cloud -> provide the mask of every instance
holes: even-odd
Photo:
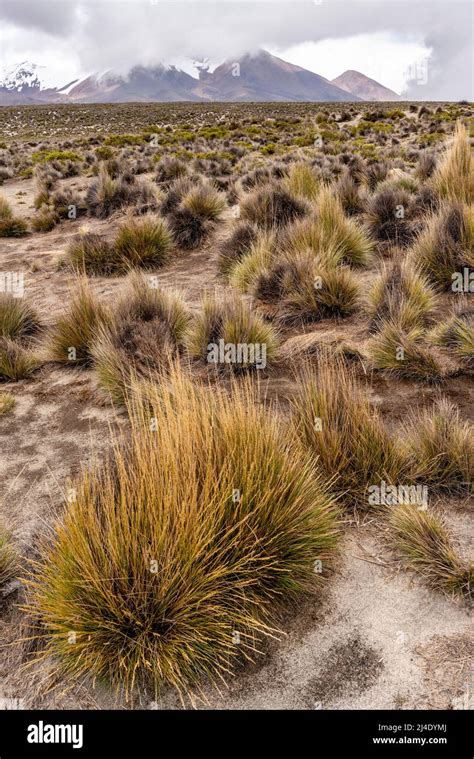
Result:
[[[426,43],[432,50],[431,56],[425,61],[419,61],[414,72],[415,76],[411,77],[403,94],[407,99],[446,100],[474,99],[473,73],[474,69],[473,42],[473,7],[471,3],[460,2],[447,4],[447,14],[444,20],[446,25],[430,26],[425,36]]]
[[[58,0],[39,0],[35,1],[27,0],[0,0],[0,17],[22,29],[34,29],[45,32],[53,36],[73,33],[76,19],[77,2],[58,2]]]
[[[422,85],[419,80],[411,81],[406,94],[417,99],[456,99],[472,97],[472,7],[468,1],[450,2],[434,0],[324,0],[320,3],[310,0],[261,0],[257,2],[242,0],[214,0],[208,3],[197,0],[118,0],[100,2],[47,0],[0,0],[0,17],[18,32],[18,42],[21,47],[21,30],[36,29],[45,36],[66,40],[78,58],[84,72],[113,68],[125,74],[134,64],[148,65],[172,59],[188,57],[195,59],[207,57],[213,61],[237,57],[244,53],[262,47],[284,50],[303,43],[381,33],[391,33],[403,39],[416,39],[422,47],[433,50],[428,65],[428,81]]]
[[[406,72],[415,62],[429,57],[431,51],[415,38],[407,38],[387,32],[373,32],[350,37],[325,39],[318,42],[306,42],[283,50],[271,48],[270,51],[282,58],[319,74],[331,80],[348,69],[356,69],[398,93],[402,91],[406,84],[407,78]]]

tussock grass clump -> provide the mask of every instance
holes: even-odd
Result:
[[[70,266],[76,270],[91,274],[109,274],[113,273],[117,264],[116,259],[114,262],[114,253],[113,246],[100,234],[88,232],[79,236],[70,243],[67,253],[67,260]]]
[[[405,458],[389,436],[376,409],[372,406],[364,389],[357,381],[354,372],[341,357],[332,357],[322,354],[316,370],[306,365],[298,376],[299,393],[293,401],[295,427],[304,445],[317,456],[317,465],[328,481],[332,481],[332,488],[340,497],[340,503],[345,507],[368,508],[368,488],[372,485],[377,485],[383,480],[390,483],[396,483],[405,466]]]
[[[365,202],[365,195],[361,192],[361,188],[348,171],[346,170],[340,177],[335,186],[335,192],[342,206],[345,213],[352,216],[362,212]]]
[[[219,271],[222,275],[228,277],[236,263],[238,263],[245,255],[249,253],[257,239],[258,235],[258,228],[253,224],[246,222],[239,222],[234,228],[230,238],[224,241],[221,245],[219,251],[218,265]]]
[[[108,323],[110,317],[107,310],[95,297],[91,291],[86,278],[77,278],[71,289],[70,303],[64,314],[59,318],[49,334],[47,349],[50,360],[74,366],[89,366],[92,362],[91,348],[97,332],[102,325]]]
[[[469,204],[474,201],[474,170],[469,135],[465,126],[458,120],[455,131],[453,141],[446,151],[445,155],[432,177],[433,184],[439,195],[449,201]]]
[[[268,232],[259,232],[258,236],[247,254],[243,255],[237,263],[232,268],[229,277],[230,284],[242,292],[251,292],[259,276],[268,267],[275,256],[275,235]]]
[[[392,542],[396,550],[400,553],[405,564],[411,569],[421,575],[430,586],[450,594],[459,594],[472,598],[474,578],[474,566],[466,564],[459,556],[454,548],[445,524],[441,517],[433,513],[405,505],[396,507],[390,512],[389,521]]]
[[[67,260],[70,266],[76,270],[95,275],[106,275],[126,273],[135,267],[140,268],[153,268],[163,266],[168,260],[174,245],[171,232],[166,222],[157,216],[151,214],[136,218],[130,217],[119,228],[115,241],[111,243],[102,235],[95,233],[87,233],[78,237],[70,244],[67,255]]]
[[[371,261],[373,245],[362,229],[353,219],[347,217],[338,198],[328,189],[324,189],[320,193],[315,213],[305,219],[296,222],[287,228],[280,237],[280,248],[289,257],[305,252],[309,249],[324,265],[333,267],[341,263],[356,266],[365,266]]]
[[[411,469],[414,478],[427,484],[432,488],[448,492],[465,491],[474,490],[473,478],[474,472],[474,437],[472,425],[461,420],[459,409],[446,399],[439,399],[431,409],[425,409],[411,415],[403,431],[403,436],[406,440]]]
[[[184,196],[188,195],[196,187],[196,183],[201,181],[199,177],[195,178],[184,176],[173,181],[170,185],[166,194],[161,203],[160,208],[161,213],[165,215],[175,210],[180,204]]]
[[[260,368],[265,369],[275,359],[279,342],[278,336],[273,326],[266,322],[261,315],[252,310],[250,306],[237,296],[224,300],[217,297],[206,296],[202,302],[201,312],[195,318],[190,327],[187,345],[190,356],[203,361],[219,370],[237,372]]]
[[[179,349],[183,347],[190,320],[188,312],[179,294],[151,288],[143,276],[134,275],[127,290],[119,303],[110,323],[99,329],[98,338],[92,349],[92,354],[101,385],[116,403],[124,403],[134,377],[152,377],[167,370],[171,359],[177,356]]]
[[[290,258],[283,256],[278,257],[256,277],[252,293],[259,300],[275,303],[278,307],[278,316],[281,321],[295,324],[316,321],[329,317],[337,316],[346,317],[356,309],[360,295],[359,281],[350,267],[340,266],[332,268],[322,266],[309,250]]]
[[[0,380],[15,382],[26,378],[31,375],[38,365],[37,357],[27,348],[15,341],[7,338],[0,338]]]
[[[434,154],[424,149],[419,155],[415,173],[417,178],[425,182],[429,177],[431,177],[436,167],[436,158]]]
[[[80,193],[70,187],[61,187],[50,194],[50,201],[52,208],[59,218],[64,219],[70,218],[70,211],[74,210],[75,214],[74,218],[78,217],[86,212],[87,208]]]
[[[390,242],[403,247],[413,240],[414,230],[411,220],[412,214],[412,199],[408,191],[394,185],[382,186],[377,193],[368,201],[366,213],[366,222],[373,237],[378,240]]]
[[[169,258],[172,248],[172,235],[166,222],[158,217],[151,215],[136,219],[130,219],[120,227],[114,243],[115,270],[124,272],[135,266],[145,268],[162,266]]]
[[[0,416],[4,416],[12,411],[15,405],[15,400],[14,396],[9,393],[0,392]]]
[[[0,293],[0,337],[7,338],[14,340],[21,339],[33,335],[41,329],[41,322],[39,317],[32,305],[23,297],[16,298],[11,293]]]
[[[140,212],[144,212],[155,209],[158,204],[158,199],[152,185],[143,181],[136,181],[135,176],[118,174],[114,178],[103,164],[97,177],[90,184],[85,197],[85,205],[92,216],[99,218],[106,218],[112,213],[123,208],[127,205],[134,204]]]
[[[124,688],[127,695],[145,682],[157,690],[170,685],[185,695],[205,677],[217,682],[231,672],[239,657],[252,655],[256,640],[270,631],[277,612],[287,601],[312,588],[319,577],[314,573],[314,560],[329,561],[336,537],[335,509],[320,479],[315,474],[312,460],[274,414],[270,416],[256,403],[256,393],[247,383],[228,394],[220,388],[199,388],[175,371],[168,384],[148,389],[146,401],[135,398],[130,407],[132,430],[128,441],[114,447],[113,458],[99,469],[84,475],[77,488],[78,495],[49,545],[44,545],[30,590],[29,606],[41,619],[47,639],[46,655],[58,657],[64,671],[75,676],[90,675]],[[68,642],[71,628],[77,633],[74,647]],[[239,631],[240,645],[235,645],[234,632]]]
[[[278,237],[278,249],[289,260],[305,254],[309,251],[322,265],[333,268],[345,260],[347,249],[339,236],[328,233],[328,229],[323,227],[317,217],[313,214],[292,224]]]
[[[474,306],[469,306],[468,303],[464,303],[459,307],[455,308],[453,314],[444,322],[436,326],[430,333],[430,339],[436,344],[448,348],[452,350],[456,358],[468,367],[474,367]]]
[[[451,290],[456,272],[462,272],[464,268],[474,267],[474,214],[472,209],[455,203],[445,203],[438,212],[429,217],[425,228],[416,240],[412,254],[412,259],[417,267],[441,290]]]
[[[318,222],[321,228],[322,238],[326,246],[340,250],[341,256],[340,262],[355,266],[365,266],[369,264],[372,258],[373,250],[373,243],[364,229],[353,219],[346,216],[342,205],[333,188],[325,187],[321,191],[318,197],[316,212]]]
[[[207,239],[213,228],[212,222],[196,215],[188,208],[179,207],[168,215],[168,219],[172,232],[174,240],[178,248],[186,250],[193,250],[201,244]]]
[[[316,264],[311,273],[313,278],[300,277],[286,294],[281,305],[280,318],[286,322],[300,322],[317,321],[322,318],[348,316],[356,310],[360,296],[360,289],[357,277],[349,267],[341,266],[331,269],[319,268]]]
[[[215,222],[220,218],[226,206],[225,196],[216,190],[214,186],[210,183],[202,183],[194,188],[183,197],[182,203],[182,207],[190,212],[195,216],[204,220]]]
[[[16,554],[11,541],[11,537],[5,527],[0,524],[0,598],[2,593],[2,592],[10,581],[14,579],[18,567]]]
[[[172,183],[168,196],[162,204],[163,212],[167,214],[167,218],[177,247],[187,250],[195,249],[207,239],[219,221],[226,206],[225,198],[223,194],[219,192],[211,182],[191,182],[186,177]]]
[[[61,176],[61,172],[57,171],[50,166],[42,165],[36,165],[34,171],[36,193],[34,199],[34,207],[38,210],[44,205],[49,205],[51,193]]]
[[[314,201],[319,193],[320,183],[314,169],[309,165],[305,163],[294,163],[290,168],[284,183],[289,192],[294,196],[310,202]]]
[[[13,212],[9,204],[6,199],[0,196],[0,237],[20,237],[28,233],[28,229],[27,225],[23,220],[18,218],[13,215]]]
[[[169,156],[164,156],[158,161],[157,168],[156,181],[159,183],[169,182],[185,175],[187,171],[186,164],[176,158]]]
[[[104,165],[102,165],[98,175],[91,183],[86,194],[86,204],[92,216],[100,218],[105,218],[110,215],[113,211],[121,209],[130,201],[132,194],[130,184],[125,181],[122,177],[114,178],[111,176]]]
[[[368,346],[369,355],[375,368],[384,371],[393,377],[403,379],[411,379],[431,383],[437,383],[443,381],[445,375],[439,360],[425,341],[425,331],[417,326],[406,330],[398,321],[388,320],[381,323],[378,331],[370,340]]]
[[[268,184],[245,196],[240,205],[241,218],[252,223],[265,230],[271,230],[275,228],[280,228],[305,215],[308,211],[308,206],[285,189],[283,186]]]
[[[364,181],[367,187],[371,192],[375,191],[378,185],[386,180],[390,166],[385,162],[376,162],[366,166]]]
[[[58,214],[51,205],[43,204],[40,207],[37,213],[31,218],[31,227],[36,232],[43,232],[45,233],[51,231],[56,226],[60,219]]]
[[[375,331],[386,320],[396,321],[406,329],[425,326],[432,320],[437,303],[436,295],[425,277],[418,272],[414,267],[405,261],[397,260],[385,265],[376,277],[368,294],[365,305],[365,309],[370,321],[369,329]]]
[[[11,207],[6,199],[2,196],[0,196],[0,219],[5,219],[12,218],[13,214]]]

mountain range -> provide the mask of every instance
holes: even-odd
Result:
[[[0,76],[0,105],[20,105],[50,103],[174,102],[179,101],[210,102],[214,101],[231,102],[302,101],[313,102],[332,101],[336,102],[368,100],[373,101],[400,100],[396,93],[359,72],[350,70],[331,81],[315,73],[281,59],[261,49],[257,54],[247,54],[235,61],[225,61],[211,72],[205,67],[200,68],[197,78],[176,67],[160,64],[150,67],[136,66],[125,76],[109,71],[74,80],[61,87],[46,86],[41,79],[41,68],[34,63],[24,62]]]

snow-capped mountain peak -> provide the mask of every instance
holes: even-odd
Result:
[[[22,92],[29,89],[38,90],[45,89],[40,78],[43,67],[28,61],[23,61],[11,69],[5,70],[0,73],[0,86],[10,91],[18,92]]]

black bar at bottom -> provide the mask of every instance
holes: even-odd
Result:
[[[452,757],[458,759],[471,759],[474,755],[472,735],[472,713],[467,711],[224,711],[197,710],[193,711],[26,711],[0,710],[0,759],[16,759],[33,756],[64,757],[140,757],[203,752],[220,757],[239,754],[243,757],[250,753],[277,751],[280,755],[289,751],[294,755],[304,752],[311,757],[330,756],[343,752],[348,756],[377,756]]]

